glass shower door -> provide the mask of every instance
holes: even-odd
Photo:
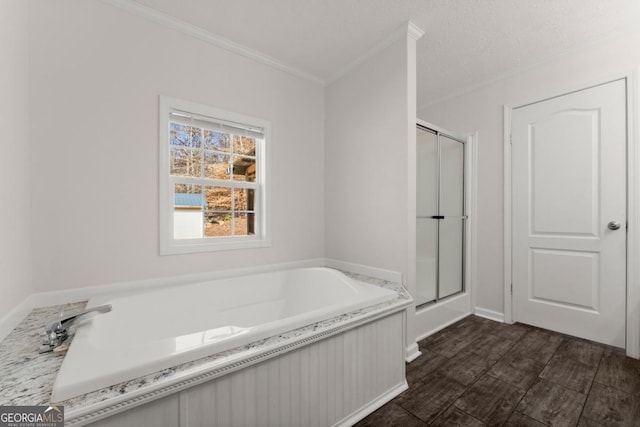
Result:
[[[437,285],[438,251],[437,245],[438,221],[431,218],[438,213],[438,183],[437,174],[433,172],[438,170],[438,143],[437,134],[428,130],[419,127],[417,131],[417,166],[416,170],[417,178],[416,186],[417,190],[416,241],[416,301],[417,305],[435,301],[437,297]]]
[[[418,126],[417,133],[417,165],[416,264],[416,301],[417,305],[433,302],[464,290],[464,230],[465,226],[464,185],[464,143],[436,131]]]
[[[456,140],[440,134],[440,203],[439,216],[444,217],[438,220],[439,226],[439,254],[438,258],[439,284],[439,299],[463,291],[463,262],[464,222],[465,218],[464,213],[464,144]]]

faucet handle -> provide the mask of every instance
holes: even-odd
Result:
[[[45,326],[44,330],[41,334],[42,340],[41,338],[42,344],[39,349],[39,353],[43,353],[52,351],[57,347],[61,345],[68,337],[68,328],[71,323],[80,317],[90,313],[105,313],[111,311],[112,307],[110,304],[100,306],[91,308],[76,314],[65,317],[62,317],[62,308],[60,312],[60,318],[55,321],[51,322]]]
[[[57,329],[53,330],[47,327],[41,334],[41,345],[39,348],[39,353],[51,352],[57,347],[68,337],[68,333],[66,329]]]
[[[58,313],[58,317],[61,324],[63,317],[64,319],[64,305],[60,305],[59,311]]]
[[[51,334],[49,333],[45,330],[43,330],[40,335],[41,335],[41,342],[43,345],[47,345],[51,343],[52,339],[51,338]]]
[[[71,323],[77,319],[88,314],[93,313],[105,313],[110,312],[112,309],[111,303],[99,306],[90,308],[78,313],[66,316],[56,320],[52,322],[47,326],[46,325],[46,330],[51,330],[55,332],[66,331],[67,325]]]

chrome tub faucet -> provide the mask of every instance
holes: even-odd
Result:
[[[62,317],[58,320],[52,322],[46,325],[42,334],[42,344],[38,352],[42,353],[51,352],[55,348],[61,345],[69,335],[69,328],[75,320],[90,313],[106,313],[112,310],[111,304],[100,305],[66,317]]]

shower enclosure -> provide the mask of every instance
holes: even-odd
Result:
[[[465,142],[461,140],[419,124],[417,126],[416,203],[416,306],[431,303],[464,291],[464,270],[465,212],[465,173]]]

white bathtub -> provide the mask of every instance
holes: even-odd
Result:
[[[353,280],[338,271],[326,268],[307,268],[260,274],[172,287],[136,294],[91,298],[88,307],[111,303],[112,311],[81,322],[54,384],[51,400],[57,402],[240,346],[355,310],[394,299],[398,296],[391,290]]]

